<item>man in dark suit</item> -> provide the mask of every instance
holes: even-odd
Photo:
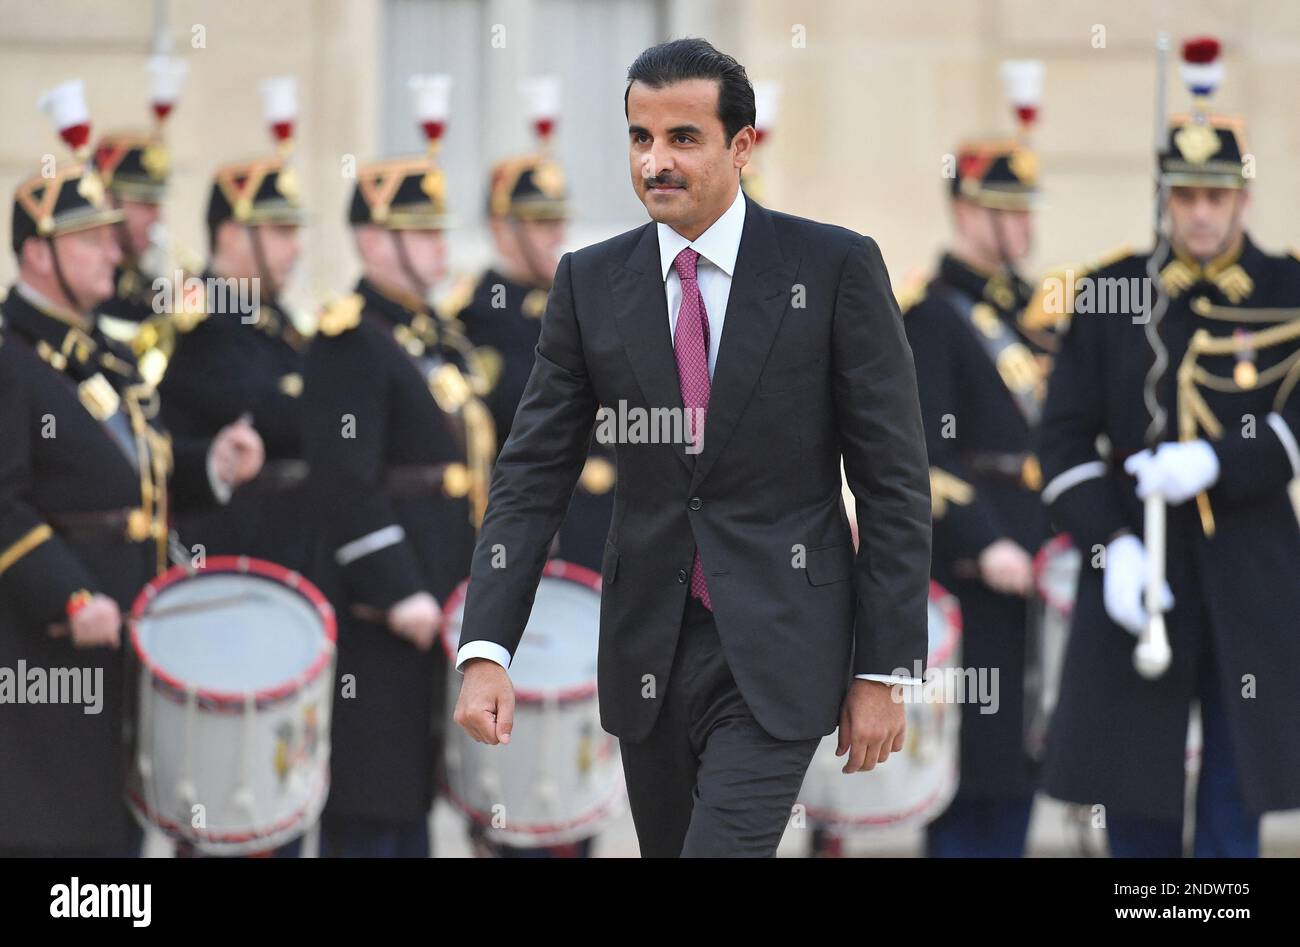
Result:
[[[768,211],[739,193],[739,175],[754,146],[754,93],[741,65],[703,40],[678,40],[646,50],[631,67],[625,100],[632,181],[654,222],[562,258],[543,318],[535,366],[494,473],[488,508],[474,559],[457,664],[465,673],[455,720],[480,742],[509,742],[514,695],[505,667],[520,642],[546,553],[585,461],[598,407],[603,404],[631,425],[614,441],[619,475],[604,562],[598,679],[602,726],[619,737],[631,806],[643,855],[773,855],[818,741],[838,725],[846,773],[870,769],[903,746],[904,713],[889,684],[921,677],[925,658],[930,539],[928,472],[913,363],[876,243],[851,231]],[[861,548],[856,560],[840,492],[840,455],[860,511]],[[645,418],[679,422],[646,433]]]

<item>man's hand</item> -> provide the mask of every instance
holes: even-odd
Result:
[[[254,478],[264,463],[265,451],[262,439],[245,415],[221,429],[213,439],[209,453],[211,463],[218,479],[233,489]]]
[[[877,763],[884,763],[891,753],[903,749],[906,726],[905,710],[901,701],[896,701],[893,696],[894,685],[882,682],[856,678],[850,686],[841,711],[836,756],[849,755],[842,772],[847,774],[872,770]]]
[[[494,745],[510,742],[515,702],[514,691],[506,669],[494,661],[484,658],[472,658],[465,663],[462,686],[454,714],[454,721],[478,742]]]
[[[105,646],[115,648],[120,646],[121,612],[115,600],[103,594],[94,594],[69,620],[67,624],[52,625],[48,630],[51,637],[65,637],[70,633],[74,647],[85,648]]]
[[[1182,443],[1161,443],[1154,453],[1148,449],[1129,456],[1124,463],[1125,470],[1138,479],[1136,490],[1138,498],[1144,500],[1153,495],[1161,495],[1169,505],[1179,505],[1217,483],[1220,471],[1218,456],[1206,440],[1196,440]]]
[[[1130,534],[1124,534],[1113,540],[1106,548],[1105,568],[1103,579],[1103,599],[1106,612],[1112,620],[1135,636],[1140,635],[1147,624],[1148,618],[1144,600],[1147,569],[1147,553],[1141,540]],[[1172,591],[1166,581],[1162,590],[1161,601],[1162,612],[1173,607]]]
[[[1010,539],[1003,538],[992,543],[980,553],[978,561],[981,579],[992,589],[1003,594],[1022,596],[1028,595],[1033,581],[1033,559],[1019,544]]]
[[[391,630],[397,635],[410,641],[421,651],[427,651],[433,645],[438,631],[442,624],[443,614],[437,601],[429,592],[421,591],[397,602],[387,611],[387,622]]]

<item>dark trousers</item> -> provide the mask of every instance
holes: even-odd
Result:
[[[319,839],[319,855],[323,858],[430,858],[431,845],[427,818],[397,822],[390,822],[358,818],[327,817],[322,818]]]
[[[1220,687],[1211,644],[1206,649],[1199,671],[1199,687],[1202,747],[1195,802],[1194,857],[1231,858],[1257,858],[1260,852],[1260,815],[1249,811],[1242,796],[1232,743],[1230,724]],[[1108,814],[1107,825],[1112,857],[1183,857],[1183,822],[1130,817],[1119,814]]]
[[[127,837],[121,845],[104,848],[55,849],[35,848],[12,848],[0,847],[0,858],[73,858],[77,859],[96,858],[138,858],[142,856],[144,840],[144,831],[132,816],[127,819]]]
[[[996,857],[1011,858],[1023,856],[1034,798],[963,797],[959,791],[950,806],[926,828],[926,857]]]
[[[688,596],[677,646],[662,706],[651,733],[641,742],[619,741],[630,805],[643,857],[773,857],[820,738],[787,742],[770,736],[753,718],[726,663],[712,613],[697,600]]]

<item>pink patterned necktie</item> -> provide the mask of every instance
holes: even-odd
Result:
[[[674,345],[683,405],[687,410],[687,423],[691,425],[693,442],[701,444],[711,387],[708,369],[709,325],[697,278],[698,251],[687,246],[678,254],[673,263],[681,283],[682,295],[675,326]],[[712,607],[698,548],[695,553],[690,579],[690,594],[711,611]]]

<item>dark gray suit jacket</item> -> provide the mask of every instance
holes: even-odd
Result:
[[[697,543],[726,660],[759,725],[779,739],[807,739],[832,732],[852,673],[912,673],[926,655],[931,529],[928,466],[912,359],[879,250],[871,239],[842,228],[770,211],[749,200],[712,384],[702,449],[697,455],[681,443],[618,443],[614,511],[604,555],[598,675],[601,719],[605,730],[631,742],[648,736],[667,690]],[[564,516],[587,453],[598,407],[682,408],[655,223],[562,256],[545,312],[533,371],[493,475],[488,506],[472,567],[460,645],[483,638],[515,652],[530,613],[549,543]],[[861,546],[855,557],[841,496],[840,455],[857,505]]]

